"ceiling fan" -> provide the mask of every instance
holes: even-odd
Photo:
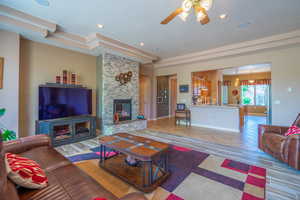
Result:
[[[160,23],[163,24],[167,24],[172,20],[178,15],[185,22],[191,10],[194,9],[195,13],[197,17],[197,21],[201,23],[203,25],[208,24],[210,20],[208,16],[207,12],[212,6],[212,1],[214,0],[184,0],[181,7],[179,8],[178,8],[165,19]]]

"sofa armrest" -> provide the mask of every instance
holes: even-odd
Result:
[[[283,135],[288,131],[289,127],[281,126],[267,125],[259,124],[258,126],[259,132],[258,130],[259,134],[267,133],[266,132],[270,133],[274,133],[278,134]]]
[[[147,200],[143,194],[141,193],[131,193],[121,198],[120,200]]]
[[[300,170],[300,134],[294,134],[296,135],[292,135],[288,136],[284,145],[284,156],[287,163],[291,166],[298,170]]]
[[[263,138],[263,134],[266,133],[271,133],[278,134],[283,136],[287,131],[290,128],[288,127],[281,126],[267,125],[259,124],[258,127],[258,142],[259,148],[263,150],[263,143],[262,145]]]
[[[15,140],[4,142],[3,143],[3,148],[5,152],[15,153],[16,154],[24,152],[37,147],[46,146],[51,146],[51,140],[49,136],[47,135],[34,135],[36,136],[31,136],[22,138]]]

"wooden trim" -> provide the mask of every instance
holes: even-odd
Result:
[[[4,88],[3,87],[4,72],[4,58],[2,57],[0,57],[0,89]]]

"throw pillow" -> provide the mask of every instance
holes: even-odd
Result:
[[[295,126],[291,126],[285,134],[285,136],[293,135],[296,134],[300,134],[300,128],[294,125]]]
[[[45,173],[41,168],[39,164],[38,164],[34,161],[24,157],[22,157],[18,155],[10,153],[6,153],[5,156],[5,160],[7,173],[9,178],[16,184],[23,187],[31,189],[38,189],[46,187],[48,184],[48,180]]]

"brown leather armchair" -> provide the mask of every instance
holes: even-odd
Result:
[[[276,126],[268,125],[259,125],[258,136],[259,148],[265,152],[270,154],[279,160],[286,163],[290,166],[298,170],[300,170],[300,134],[295,135],[285,136],[284,135],[287,131],[289,127]],[[300,113],[293,125],[300,127]]]
[[[108,191],[101,185],[74,165],[51,146],[50,138],[46,135],[42,135],[27,137],[12,141],[2,143],[0,134],[0,200],[36,200],[34,199],[42,200],[91,200],[97,197],[105,198],[109,200],[120,200],[118,198]],[[18,188],[8,179],[5,167],[4,155],[7,152],[15,153],[34,160],[38,162],[45,171],[49,181],[49,185],[45,188],[38,190],[34,190],[22,188]],[[132,193],[120,199],[121,200],[147,200],[142,193]]]

